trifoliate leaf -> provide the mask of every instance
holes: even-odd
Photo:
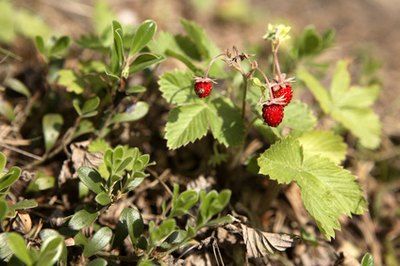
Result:
[[[160,90],[164,99],[168,102],[174,104],[181,104],[194,102],[199,101],[194,91],[193,86],[193,82],[194,78],[192,74],[188,72],[174,71],[172,72],[168,72],[162,75],[158,82]]]
[[[320,104],[323,111],[341,124],[353,134],[360,139],[361,145],[367,148],[374,149],[378,147],[380,143],[381,125],[379,118],[370,107],[378,96],[379,90],[378,86],[372,86],[364,88],[360,87],[350,86],[350,76],[347,67],[347,61],[339,61],[332,79],[331,88],[328,92],[317,79],[304,69],[298,70],[298,78],[302,80],[314,95]]]
[[[366,202],[362,195],[362,192],[353,175],[348,171],[337,165],[326,158],[318,156],[303,156],[303,149],[298,140],[289,137],[280,141],[273,145],[259,157],[258,162],[261,174],[268,175],[271,179],[275,180],[279,183],[288,183],[295,181],[301,190],[302,199],[306,209],[315,220],[322,233],[329,239],[335,235],[334,229],[340,229],[339,218],[341,215],[362,214],[366,206]]]
[[[167,146],[171,149],[175,149],[179,147],[187,144],[201,138],[207,134],[208,126],[209,108],[204,104],[199,103],[197,104],[193,104],[180,106],[175,108],[170,111],[166,128],[166,132]]]
[[[347,146],[344,142],[342,136],[336,135],[330,131],[312,131],[305,133],[301,136],[298,139],[303,149],[305,159],[306,158],[311,157],[317,155],[328,158],[334,163],[338,164],[345,159],[346,152]]]
[[[298,136],[305,132],[312,130],[316,126],[317,120],[315,116],[308,106],[308,105],[299,101],[294,101],[285,107],[284,114],[284,118],[279,128],[281,130],[285,127],[292,129],[290,133],[292,136]]]

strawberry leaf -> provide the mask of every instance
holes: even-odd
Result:
[[[298,71],[298,78],[302,80],[310,90],[318,101],[324,113],[329,114],[335,120],[340,123],[354,135],[359,138],[361,145],[367,148],[374,149],[380,145],[381,125],[379,118],[370,106],[375,102],[379,92],[378,86],[362,87],[350,86],[350,76],[347,67],[347,61],[338,61],[332,81],[330,91],[326,90],[322,84],[312,75],[308,71],[303,68]]]
[[[340,229],[339,219],[341,215],[363,214],[366,206],[366,202],[362,195],[362,192],[353,175],[348,171],[332,162],[327,158],[317,156],[305,155],[303,148],[298,140],[289,137],[280,141],[273,145],[258,158],[258,164],[260,167],[260,173],[266,175],[280,183],[288,184],[295,181],[301,190],[302,200],[305,207],[310,214],[315,220],[320,230],[328,240],[335,235],[334,229]]]

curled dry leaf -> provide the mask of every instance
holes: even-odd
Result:
[[[247,256],[250,258],[257,258],[266,256],[275,252],[273,251],[285,251],[286,249],[294,246],[294,240],[295,240],[292,236],[285,234],[272,233],[264,232],[260,230],[250,227],[244,224],[240,224],[244,241],[246,246]]]
[[[59,185],[65,183],[67,179],[72,178],[76,178],[77,174],[76,172],[79,167],[84,166],[96,168],[101,164],[102,160],[102,155],[100,152],[92,153],[88,151],[88,146],[90,143],[90,141],[84,141],[82,142],[77,142],[70,145],[71,155],[70,159],[64,161],[58,180],[59,180]]]

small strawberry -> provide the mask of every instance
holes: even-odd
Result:
[[[196,79],[195,77],[195,82],[194,86],[195,92],[199,98],[204,98],[210,95],[211,92],[213,87],[213,83],[215,83],[212,79],[208,78],[203,78],[197,77]]]
[[[283,96],[283,101],[284,99],[285,106],[289,104],[291,101],[293,94],[293,92],[290,84],[288,82],[285,87],[281,87],[277,90],[272,92],[274,93],[273,94],[274,98],[279,98]]]
[[[281,122],[283,118],[284,114],[284,107],[283,105],[273,104],[265,104],[262,109],[262,115],[265,122],[266,123],[270,126],[273,127],[277,127]]]

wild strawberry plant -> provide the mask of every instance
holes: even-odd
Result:
[[[254,57],[234,47],[232,51],[218,52],[201,28],[186,21],[182,21],[186,34],[184,38],[165,34],[158,37],[170,41],[169,49],[174,49],[175,45],[183,40],[192,46],[180,46],[174,50],[167,50],[163,53],[179,59],[189,67],[188,72],[178,71],[166,73],[160,78],[159,84],[163,97],[174,106],[169,114],[165,136],[169,149],[176,149],[202,138],[210,131],[216,142],[226,147],[231,154],[238,151],[232,147],[246,145],[249,131],[253,126],[269,139],[271,146],[259,154],[257,161],[260,173],[281,184],[296,183],[300,188],[304,206],[316,222],[322,233],[329,239],[335,235],[334,230],[340,229],[339,218],[343,215],[362,214],[366,207],[366,201],[354,175],[340,166],[346,155],[347,147],[341,136],[334,132],[334,128],[322,130],[317,128],[317,118],[307,105],[298,100],[293,100],[293,78],[289,78],[284,74],[278,58],[279,48],[289,40],[289,27],[281,25],[270,25],[264,37],[272,46],[272,70],[262,70]],[[339,122],[337,126],[346,128],[360,139],[360,144],[368,148],[376,148],[379,143],[380,128],[378,118],[370,107],[376,99],[379,88],[375,86],[364,88],[350,87],[350,78],[346,61],[339,61],[334,74],[330,92],[327,92],[305,66],[300,66],[294,73],[313,94],[321,106],[323,112]],[[301,45],[295,43],[293,49],[298,49],[297,57],[322,51],[324,46],[307,52],[306,41],[300,41]],[[327,33],[320,39],[323,45],[329,46],[331,33]],[[232,72],[223,73],[223,65],[213,65],[220,58]],[[301,38],[318,37],[314,31],[308,29]],[[193,50],[197,50],[201,57],[193,58]],[[189,47],[186,51],[181,48]]]
[[[83,264],[102,265],[109,263],[134,263],[148,265],[176,262],[204,242],[216,240],[214,227],[230,224],[223,229],[240,236],[239,245],[244,246],[248,256],[237,264],[244,264],[249,257],[261,257],[293,246],[293,236],[267,233],[249,226],[245,218],[236,212],[237,205],[230,205],[232,216],[225,213],[233,192],[233,203],[239,199],[240,190],[259,174],[268,178],[269,200],[273,201],[281,188],[278,184],[297,183],[304,206],[324,236],[330,240],[340,228],[339,217],[364,213],[367,203],[355,176],[344,168],[348,143],[374,150],[380,143],[380,122],[372,107],[379,93],[379,86],[364,81],[365,86],[351,85],[348,60],[339,60],[332,75],[330,89],[326,89],[322,77],[329,76],[331,62],[317,63],[315,56],[323,52],[333,44],[334,32],[329,30],[321,34],[309,26],[298,37],[290,38],[290,27],[283,25],[269,25],[262,46],[250,51],[230,45],[222,52],[197,23],[182,18],[183,33],[175,35],[165,31],[157,32],[157,23],[147,19],[136,27],[120,24],[104,2],[99,0],[95,7],[93,23],[94,32],[73,40],[67,36],[51,37],[46,30],[35,34],[19,26],[17,33],[33,37],[39,59],[37,67],[41,79],[36,83],[23,82],[12,75],[6,77],[0,90],[15,93],[20,97],[14,102],[5,94],[0,96],[0,112],[12,135],[29,139],[26,150],[0,144],[11,151],[30,157],[21,168],[8,167],[5,155],[0,152],[0,223],[0,258],[12,264],[43,265],[66,264],[72,261]],[[178,183],[171,174],[170,188],[155,171],[169,167],[166,161],[175,161],[184,146],[201,141],[197,163],[203,174],[217,174],[220,193],[204,184],[181,191],[186,181]],[[185,66],[177,70],[163,72],[157,77],[156,67],[166,60],[178,61]],[[150,202],[147,209],[142,206],[152,195],[152,187],[162,184],[162,202]],[[131,141],[141,145],[140,130],[145,132],[149,145],[132,148]],[[306,102],[300,100],[306,87],[315,98]],[[152,143],[163,137],[171,151]],[[11,4],[0,1],[0,7],[15,12]],[[58,179],[49,174],[48,168],[61,172]],[[15,35],[0,35],[0,40],[7,40]],[[31,14],[24,13],[21,20],[32,19]],[[319,103],[320,109],[308,104],[314,100]],[[158,165],[150,159],[160,154]],[[163,130],[152,128],[161,121]],[[168,108],[165,129],[163,115]],[[24,103],[14,109],[13,102]],[[43,204],[43,198],[49,198],[48,204]],[[211,247],[217,254],[215,241]],[[30,179],[29,173],[33,168],[35,172]],[[8,51],[7,56],[19,58]],[[160,91],[152,90],[157,83]],[[151,120],[144,125],[142,118]],[[372,259],[366,254],[365,261]]]

